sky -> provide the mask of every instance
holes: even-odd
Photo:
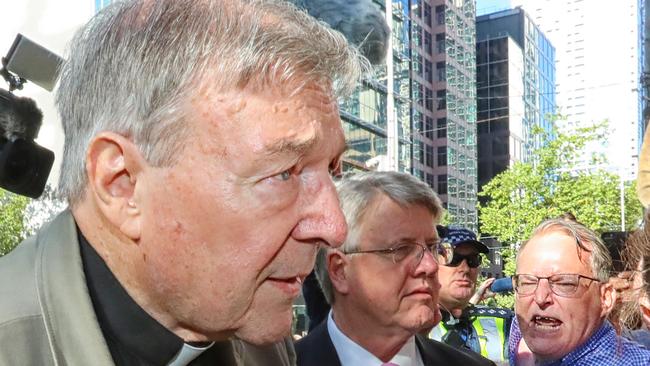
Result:
[[[477,12],[477,16],[487,13],[490,13],[505,9],[510,8],[510,0],[477,0],[477,7],[476,5]]]

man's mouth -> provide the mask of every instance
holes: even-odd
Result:
[[[284,292],[291,297],[297,297],[300,293],[304,277],[305,276],[299,276],[283,277],[270,277],[267,279],[270,283]]]
[[[559,329],[560,325],[562,325],[562,321],[556,318],[536,315],[532,319],[532,323],[536,329],[543,331],[553,331]]]
[[[455,280],[456,284],[459,285],[466,286],[470,286],[472,285],[471,281],[464,279],[457,279],[459,280]]]
[[[429,287],[419,287],[409,292],[407,296],[412,297],[416,297],[420,298],[420,297],[428,299],[432,298],[433,294],[433,289]]]

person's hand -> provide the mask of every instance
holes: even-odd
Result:
[[[629,271],[619,272],[616,276],[611,276],[609,281],[615,291],[616,295],[616,299],[617,303],[620,303],[629,300],[631,294],[629,290],[632,290],[631,281],[632,280],[631,276],[633,272]]]
[[[495,296],[496,294],[489,289],[489,288],[495,280],[495,278],[488,278],[479,286],[474,295],[470,298],[469,303],[476,305],[484,300]]]

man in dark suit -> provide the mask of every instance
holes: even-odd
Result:
[[[333,307],[326,320],[296,344],[297,366],[421,366],[445,364],[456,365],[495,365],[490,361],[474,354],[464,353],[441,343],[416,335],[420,330],[434,326],[441,318],[437,304],[440,285],[437,276],[439,262],[444,264],[451,260],[453,252],[451,246],[441,243],[435,229],[442,212],[440,200],[428,186],[412,176],[395,172],[367,172],[343,179],[337,185],[342,209],[349,227],[347,239],[340,249],[320,249],[317,260],[316,273],[326,298]]]

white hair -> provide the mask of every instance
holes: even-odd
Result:
[[[369,69],[368,62],[337,32],[285,1],[279,0],[135,0],[114,3],[101,11],[75,35],[69,49],[68,60],[63,68],[56,100],[65,133],[65,142],[59,191],[73,206],[82,199],[87,183],[85,171],[85,155],[88,144],[98,132],[113,131],[129,138],[136,144],[147,161],[154,166],[167,166],[173,164],[176,156],[186,143],[187,128],[184,122],[191,110],[186,106],[193,95],[203,88],[222,92],[247,87],[259,90],[270,85],[296,88],[286,92],[293,94],[312,81],[332,88],[334,93],[340,96],[351,92],[362,75]]]

